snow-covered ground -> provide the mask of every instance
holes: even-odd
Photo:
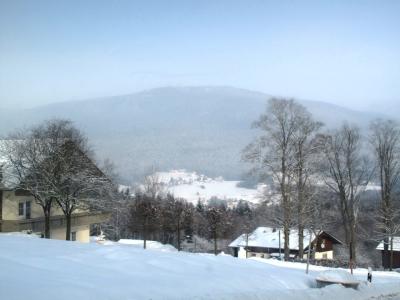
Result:
[[[309,276],[304,273],[305,264],[288,263],[272,260],[253,259],[243,260],[224,255],[194,254],[173,251],[145,250],[128,244],[114,243],[102,245],[94,243],[89,244],[52,240],[47,240],[20,235],[0,234],[0,299],[13,300],[38,300],[57,299],[61,300],[82,299],[88,300],[179,299],[255,299],[259,300],[278,299],[375,299],[371,297],[400,297],[400,273],[374,272],[374,279],[371,285],[362,282],[359,290],[349,289],[336,285],[320,289],[315,287],[315,277],[327,268],[313,267]],[[366,280],[366,270],[356,270],[356,278],[362,280]]]
[[[163,183],[167,190],[172,193],[177,197],[183,198],[195,204],[198,200],[203,201],[207,201],[214,197],[225,200],[232,201],[245,200],[254,203],[258,203],[262,198],[266,188],[265,185],[260,185],[255,189],[239,187],[238,185],[241,181],[228,181],[223,179],[222,177],[212,178],[192,172],[188,172],[185,170],[172,170],[168,172],[158,172],[157,175],[160,182]]]

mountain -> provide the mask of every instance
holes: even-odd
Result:
[[[121,175],[125,182],[138,179],[154,167],[159,170],[182,169],[192,170],[214,177],[221,175],[228,179],[240,179],[247,167],[240,159],[240,153],[244,146],[252,140],[257,131],[251,128],[251,123],[264,111],[269,94],[229,87],[164,87],[127,95],[59,103],[23,110],[3,111],[0,120],[0,134],[5,135],[10,131],[18,127],[26,126],[54,117],[71,119],[87,134],[99,159],[110,158],[115,162]],[[326,103],[314,101],[301,101],[319,121],[323,122],[329,127],[337,127],[344,119],[365,128],[372,119],[381,116],[376,113],[356,111]]]

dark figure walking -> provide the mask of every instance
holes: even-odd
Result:
[[[371,284],[372,280],[372,271],[370,267],[368,269],[368,273],[367,278],[368,282],[370,282]]]

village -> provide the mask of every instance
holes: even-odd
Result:
[[[339,300],[400,300],[400,17],[400,1],[392,0],[296,0],[205,0],[201,1],[175,0],[83,0],[0,0],[0,300]]]
[[[282,184],[274,191],[274,181],[253,192],[258,194],[247,201],[239,198],[232,202],[224,196],[220,198],[210,195],[210,199],[199,198],[197,202],[187,201],[179,196],[179,185],[198,185],[205,191],[211,183],[213,191],[218,191],[218,185],[227,185],[222,177],[215,180],[175,170],[170,174],[153,172],[134,188],[119,184],[112,166],[108,163],[102,166],[96,164],[83,133],[69,121],[54,119],[27,130],[16,132],[1,142],[0,241],[4,240],[6,248],[24,242],[28,248],[31,242],[34,246],[32,257],[44,246],[38,240],[62,240],[88,245],[89,249],[78,246],[79,251],[102,251],[101,247],[123,253],[135,261],[147,252],[159,260],[159,253],[169,253],[171,260],[178,253],[187,253],[182,264],[189,264],[194,255],[208,255],[217,257],[216,266],[230,257],[229,264],[231,269],[236,265],[252,270],[255,261],[265,266],[266,276],[281,276],[285,271],[299,283],[292,288],[298,289],[303,283],[305,289],[334,286],[357,291],[360,298],[373,294],[382,295],[382,288],[388,289],[390,295],[397,292],[393,285],[400,277],[396,271],[400,266],[400,237],[395,235],[397,226],[396,203],[385,202],[393,208],[376,217],[385,217],[386,230],[371,231],[368,239],[334,227],[347,224],[346,214],[338,214],[331,210],[339,199],[353,210],[369,208],[344,197],[333,194],[323,185],[313,182],[312,172],[300,179],[305,181],[300,190],[295,181],[300,178],[290,175],[287,167],[287,190],[292,189],[292,199],[282,193]],[[370,203],[369,197],[385,185],[372,185],[373,181],[360,181],[355,185],[348,180],[349,188],[361,190],[352,195]],[[284,107],[288,104],[297,105],[291,100],[269,100],[269,113],[275,114],[273,104]],[[375,136],[387,133],[389,121],[379,121]],[[58,253],[47,249],[48,255],[45,260],[58,260]],[[297,210],[287,209],[282,199],[286,197]],[[288,227],[285,218],[301,220]],[[281,183],[283,176],[281,170],[273,174]],[[358,240],[358,244],[367,243],[362,247],[353,248],[351,243]],[[290,270],[302,270],[301,276],[292,274]],[[358,219],[356,225],[363,222],[363,215],[353,217]],[[10,253],[0,253],[8,262]],[[311,172],[318,161],[303,172]],[[328,202],[320,199],[328,195],[332,197]],[[311,122],[311,116],[304,113],[304,118]],[[312,143],[316,142],[311,135],[307,138]],[[296,196],[301,190],[302,202]],[[243,264],[242,260],[251,261],[250,265]],[[374,225],[379,230],[379,218]],[[271,291],[271,286],[265,286],[265,291]],[[354,130],[343,126],[342,131]],[[199,263],[209,265],[208,259]],[[154,274],[155,281],[163,279]],[[259,295],[250,293],[249,299]],[[241,192],[252,190],[242,188]],[[400,130],[395,132],[400,138]],[[319,190],[310,195],[311,190]],[[337,181],[339,187],[344,183]],[[358,176],[357,170],[352,176]],[[139,276],[138,281],[144,280]]]

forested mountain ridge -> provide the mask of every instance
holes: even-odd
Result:
[[[230,87],[164,87],[126,95],[58,103],[23,110],[3,111],[0,121],[0,134],[5,135],[14,129],[33,124],[49,118],[68,118],[88,134],[91,143],[100,160],[107,157],[114,161],[124,181],[129,182],[139,179],[153,167],[160,170],[165,170],[183,168],[212,176],[223,176],[228,179],[240,179],[248,168],[241,160],[241,151],[252,139],[257,131],[251,128],[251,124],[265,109],[267,101],[271,96],[263,93]],[[367,128],[370,121],[381,116],[377,113],[356,111],[324,102],[299,100],[317,119],[325,123],[327,127],[335,127],[345,120],[357,124],[363,128]]]

